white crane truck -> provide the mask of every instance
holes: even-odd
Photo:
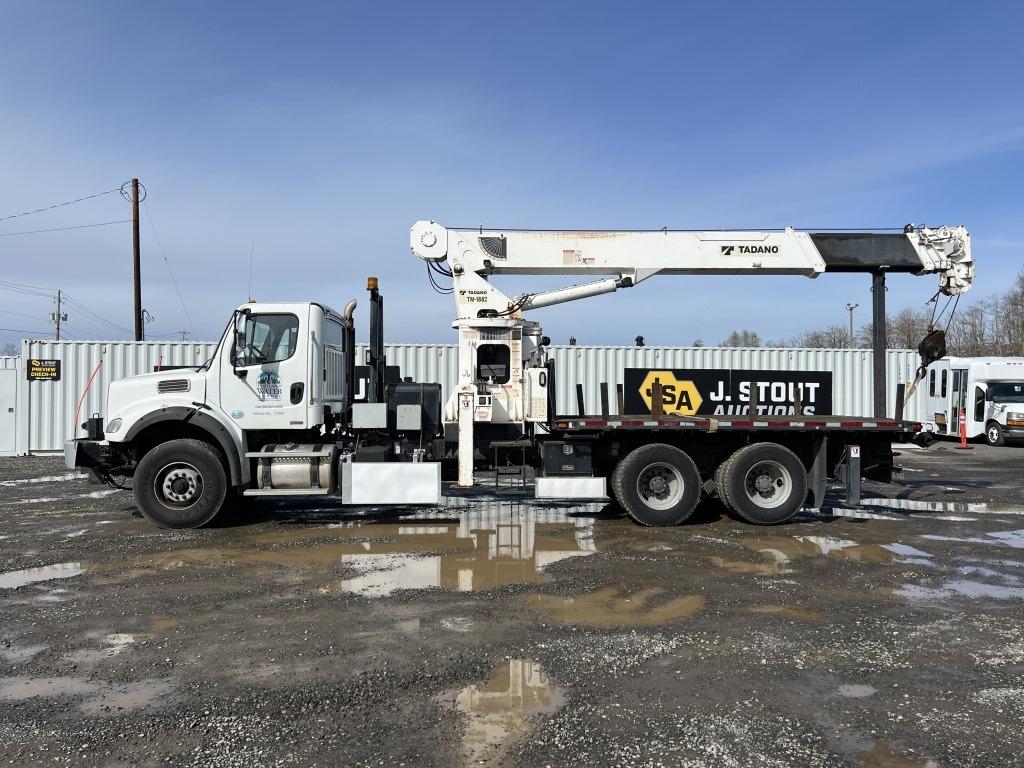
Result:
[[[411,229],[411,251],[426,262],[432,282],[456,298],[460,381],[444,402],[439,384],[384,381],[383,303],[374,278],[370,279],[369,403],[355,402],[354,300],[340,314],[319,303],[249,303],[235,310],[213,358],[197,370],[149,374],[111,383],[105,417],[95,416],[84,424],[88,436],[65,444],[66,462],[113,483],[130,477],[138,507],[153,523],[169,527],[196,527],[210,521],[232,491],[245,496],[325,494],[355,505],[434,504],[440,501],[442,464],[457,464],[458,485],[472,486],[474,465],[493,451],[520,449],[536,475],[535,494],[544,498],[595,499],[610,495],[637,523],[674,526],[690,516],[703,494],[714,493],[732,510],[752,523],[771,524],[787,521],[806,502],[821,506],[827,481],[842,470],[889,482],[893,469],[892,442],[909,441],[920,428],[884,413],[884,282],[887,271],[939,275],[939,292],[955,296],[970,289],[974,271],[969,235],[963,227],[907,228],[899,232],[715,231],[550,231],[447,229],[432,221],[419,221]],[[743,414],[713,418],[662,413],[663,388],[654,383],[651,414],[559,415],[554,408],[555,375],[539,323],[523,318],[530,310],[632,287],[654,275],[736,274],[817,276],[826,271],[870,272],[873,276],[876,343],[876,418],[825,415],[763,416],[753,400]],[[501,275],[607,275],[595,282],[512,298],[500,292],[490,278]],[[453,280],[450,288],[437,285],[437,276]]]

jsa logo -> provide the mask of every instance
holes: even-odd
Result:
[[[774,245],[721,245],[721,255],[725,256],[755,254],[779,254],[779,247]]]
[[[649,410],[653,411],[652,403],[654,398],[654,385],[658,384],[660,388],[662,411],[667,414],[677,414],[683,416],[691,416],[696,414],[704,400],[693,382],[688,380],[683,381],[677,380],[671,371],[650,371],[646,376],[640,387],[640,394]]]

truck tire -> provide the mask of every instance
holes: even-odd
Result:
[[[732,454],[718,465],[713,476],[719,500],[728,510],[735,512],[731,504],[727,494],[725,479],[728,469],[729,460],[732,456]]]
[[[621,509],[625,510],[625,504],[619,493],[619,488],[621,488],[623,483],[622,474],[622,469],[624,465],[624,461],[619,461],[612,472],[609,484],[609,489],[611,497]]]
[[[729,458],[724,467],[719,493],[728,508],[750,523],[761,525],[773,525],[782,523],[793,517],[802,507],[807,495],[807,474],[803,463],[790,449],[775,443],[766,442],[751,444],[739,449]]]
[[[177,439],[157,446],[144,455],[133,476],[133,489],[137,506],[145,517],[161,528],[195,528],[206,524],[221,510],[227,493],[227,477],[221,453],[209,443],[192,439]]]
[[[986,425],[985,436],[987,444],[993,446],[1001,446],[1005,444],[1005,437],[1001,425],[997,422],[991,421]]]
[[[612,477],[613,496],[634,521],[647,526],[677,526],[691,516],[700,498],[701,482],[699,473],[693,461],[686,453],[670,445],[655,443],[636,448],[621,460]]]

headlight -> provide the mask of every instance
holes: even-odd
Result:
[[[122,419],[118,418],[115,418],[106,425],[105,429],[105,433],[116,433],[121,427],[122,423]]]

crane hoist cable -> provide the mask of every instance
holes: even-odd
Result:
[[[955,296],[948,296],[946,302],[941,311],[938,308],[939,290],[927,303],[933,305],[927,333],[918,346],[918,350],[921,361],[914,378],[907,390],[904,401],[904,407],[908,402],[925,376],[928,366],[947,355],[946,337],[947,332],[955,316],[961,294]],[[947,310],[950,311],[944,329],[937,327],[940,323]]]

